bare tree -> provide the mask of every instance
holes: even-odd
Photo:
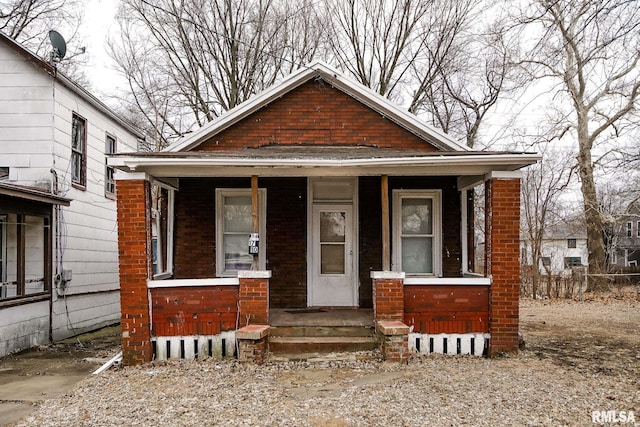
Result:
[[[525,21],[529,31],[539,34],[536,45],[528,54],[529,59],[522,62],[528,65],[531,76],[537,79],[551,79],[560,89],[555,95],[554,102],[567,107],[562,114],[557,116],[553,124],[556,130],[555,136],[559,139],[569,136],[575,139],[578,145],[577,160],[587,228],[590,274],[600,274],[606,272],[606,264],[603,221],[600,212],[594,174],[594,149],[605,151],[623,128],[626,120],[637,106],[640,83],[640,48],[640,2],[626,0],[537,0]]]
[[[325,5],[327,28],[325,39],[331,57],[341,69],[353,75],[359,82],[384,96],[391,97],[407,77],[413,63],[425,47],[427,38],[424,32],[424,22],[431,10],[434,0],[406,0],[396,1],[374,0],[326,0]]]
[[[480,128],[488,113],[499,100],[518,86],[516,68],[513,63],[516,53],[516,47],[507,40],[507,29],[499,23],[487,21],[490,17],[478,18],[467,24],[453,27],[458,29],[454,40],[449,48],[452,53],[445,61],[436,61],[434,69],[424,74],[424,69],[418,62],[414,74],[418,75],[423,72],[420,78],[421,83],[414,95],[410,110],[416,112],[426,112],[434,125],[451,134],[465,139],[466,145],[474,149],[479,136]],[[489,145],[489,141],[484,141],[485,145]]]
[[[549,146],[541,145],[543,161],[524,170],[521,189],[522,197],[522,203],[521,230],[523,241],[526,242],[528,251],[527,257],[531,262],[532,296],[536,297],[540,278],[540,267],[543,266],[542,259],[543,240],[545,236],[545,230],[553,224],[558,222],[564,209],[561,202],[560,197],[569,185],[572,173],[566,165],[573,156],[571,152],[553,149]]]
[[[277,2],[273,0],[225,0],[212,2],[207,0],[163,0],[159,1],[135,0],[123,0],[118,18],[121,30],[120,39],[110,41],[111,53],[129,82],[134,104],[144,113],[148,125],[155,130],[157,147],[165,146],[170,140],[206,123],[273,83],[277,78],[306,62],[315,54],[319,41],[313,5],[309,0],[294,2]]]

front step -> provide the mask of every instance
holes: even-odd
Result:
[[[273,337],[354,337],[366,337],[375,335],[374,326],[287,326],[275,326],[271,325],[270,335]]]
[[[320,353],[348,352],[369,351],[376,349],[378,344],[375,336],[275,336],[271,335],[269,339],[269,351],[274,354]]]

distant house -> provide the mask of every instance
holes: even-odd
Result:
[[[55,66],[41,59],[5,35],[0,34],[0,180],[0,356],[118,322],[120,318],[116,211],[114,169],[106,165],[105,154],[136,150],[141,134],[125,122],[95,97],[56,70]]]
[[[616,220],[613,226],[613,232],[610,238],[609,247],[610,257],[610,264],[622,267],[631,267],[640,265],[640,202],[636,201],[629,205],[625,213]]]
[[[340,312],[357,310],[378,325],[378,336],[397,333],[408,337],[382,345],[392,358],[406,354],[408,347],[420,352],[481,353],[487,339],[489,355],[518,350],[520,169],[540,159],[536,153],[471,151],[369,89],[349,79],[323,63],[306,66],[160,153],[115,154],[108,161],[122,172],[118,174],[118,221],[122,294],[123,363],[136,364],[164,357],[206,357],[213,353],[233,355],[236,340],[257,340],[256,347],[238,351],[239,358],[297,341],[300,337],[265,337],[281,310],[324,309],[328,328],[340,333]],[[486,190],[485,268],[480,276],[469,272],[471,220],[468,191],[482,184]],[[151,258],[153,240],[157,241],[159,260]],[[151,187],[159,182],[161,190],[154,193]]]
[[[588,256],[586,228],[583,222],[579,221],[570,221],[559,223],[548,227],[544,230],[541,251],[541,258],[538,263],[537,268],[538,272],[543,275],[566,275],[571,273],[576,268],[586,267],[588,264]],[[536,263],[532,258],[532,243],[524,238],[521,243],[521,254],[523,265],[532,265]]]

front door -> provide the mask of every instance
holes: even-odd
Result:
[[[357,290],[354,271],[354,229],[353,206],[344,204],[314,204],[312,210],[311,279],[309,300],[311,306],[356,306]]]

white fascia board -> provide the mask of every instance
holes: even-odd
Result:
[[[517,165],[526,165],[536,163],[540,157],[536,154],[496,154],[492,155],[475,156],[471,155],[431,157],[418,157],[347,159],[303,159],[291,158],[277,159],[228,157],[224,158],[208,158],[204,157],[186,158],[140,157],[130,156],[114,158],[114,162],[109,161],[109,165],[125,170],[135,171],[149,167],[171,166],[175,167],[180,166],[187,168],[200,166],[213,167],[332,167],[340,168],[347,167],[388,166],[402,166],[409,165],[418,166],[441,165],[455,166],[474,165],[500,166]]]
[[[320,62],[315,62],[293,73],[264,91],[225,113],[214,121],[210,122],[175,144],[168,147],[165,151],[170,152],[188,151],[207,139],[222,131],[316,76],[320,75],[331,84],[350,96],[411,132],[442,149],[449,151],[470,151],[468,147],[459,143],[446,134],[420,121],[417,116],[394,105],[388,100],[369,88],[342,75],[324,63]]]

